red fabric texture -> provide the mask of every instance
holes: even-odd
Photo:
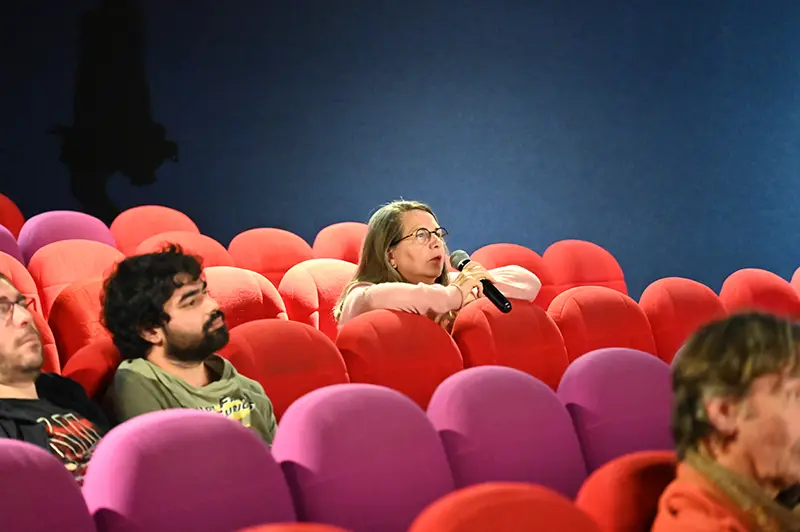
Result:
[[[525,372],[544,382],[555,390],[569,363],[567,353],[561,333],[556,325],[546,312],[531,302],[512,300],[512,312],[503,314],[488,300],[480,299],[468,305],[459,312],[453,328],[453,336],[462,354],[465,367],[488,365],[499,365],[511,367]]]
[[[338,326],[333,317],[333,310],[342,292],[355,275],[356,265],[338,259],[312,259],[292,267],[285,275],[279,287],[279,292],[284,301],[289,319],[310,325],[320,330],[334,341],[338,335]]]
[[[73,354],[64,367],[63,375],[79,383],[84,389],[89,397],[99,402],[103,397],[114,377],[116,370],[122,359],[118,351],[110,338],[101,338],[86,345]]]
[[[520,483],[498,483],[481,484],[456,491],[438,500],[421,513],[411,526],[408,532],[514,532],[525,530],[584,532],[600,532],[592,519],[565,497],[544,487]]]
[[[338,259],[355,264],[358,264],[367,230],[367,224],[359,222],[341,222],[323,228],[317,235],[313,244],[314,258],[323,258]]]
[[[162,233],[174,231],[201,233],[195,223],[185,214],[169,207],[154,205],[145,205],[128,209],[118,215],[112,223],[110,229],[119,250],[127,256],[134,255],[139,245],[148,238]]]
[[[404,393],[421,407],[426,408],[436,387],[448,377],[463,368],[463,360],[455,343],[447,332],[427,317],[399,311],[375,310],[361,315],[347,322],[341,330],[337,340],[337,345],[345,361],[351,382],[367,383],[385,386]]]
[[[656,345],[657,355],[666,362],[670,364],[679,349],[693,333],[703,326],[727,315],[726,309],[718,296],[709,287],[689,279],[672,277],[660,279],[650,284],[641,295],[639,304],[649,320]]]
[[[182,248],[185,253],[199,257],[202,261],[202,267],[221,266],[235,266],[233,259],[224,246],[212,238],[198,233],[185,231],[171,231],[158,234],[148,238],[141,242],[137,248],[135,254],[145,254],[159,251],[171,244],[176,244]]]
[[[578,286],[602,286],[614,289],[624,294],[628,294],[623,271],[615,257],[608,251],[597,244],[581,240],[563,240],[550,245],[542,256],[544,263],[549,269],[553,276],[559,292]]]
[[[603,532],[636,531],[650,531],[657,513],[660,496],[676,475],[676,454],[671,451],[645,451],[630,454],[609,462],[591,474],[584,483],[576,499],[576,505],[593,518]]]
[[[613,289],[599,286],[583,286],[570,289],[558,295],[551,304],[548,313],[561,331],[570,361],[574,360],[580,356],[596,349],[612,347],[624,347],[655,354],[656,347],[647,317],[635,301],[626,295]]]
[[[72,283],[89,279],[103,277],[111,271],[117,263],[124,259],[124,255],[118,250],[104,243],[86,240],[62,240],[47,245],[37,250],[28,264],[28,268],[39,290],[45,317],[49,317],[51,309],[56,299],[63,289]]]
[[[249,322],[232,329],[230,341],[220,354],[228,359],[244,375],[260,382],[273,404],[275,415],[279,420],[290,404],[310,391],[329,385],[347,383],[349,380],[344,360],[333,342],[321,332],[306,324],[279,320],[259,320]]]
[[[63,368],[76,352],[96,339],[103,338],[110,338],[110,334],[102,324],[101,319],[102,309],[101,298],[103,281],[99,277],[73,283],[62,290],[55,302],[51,311],[48,321],[53,330],[60,359]]]
[[[226,266],[213,266],[206,268],[203,272],[207,283],[209,295],[216,300],[225,314],[228,327],[233,328],[245,322],[270,318],[288,320],[285,305],[276,288],[263,276],[255,272],[239,268]]]
[[[733,273],[724,281],[720,293],[720,299],[730,313],[752,311],[760,311],[775,314],[779,316],[796,319],[800,317],[800,297],[788,282],[774,273],[760,269],[751,268],[739,270]]]
[[[258,272],[269,280],[274,286],[278,287],[283,277],[288,270],[299,263],[314,258],[311,246],[304,240],[296,234],[281,229],[271,228],[259,228],[245,231],[234,237],[227,248],[235,262],[236,266]]]

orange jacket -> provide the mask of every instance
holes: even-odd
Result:
[[[746,532],[753,530],[746,515],[714,487],[712,483],[686,464],[678,464],[676,479],[669,485],[660,498],[657,516],[651,532]]]

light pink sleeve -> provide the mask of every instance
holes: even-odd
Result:
[[[495,285],[500,291],[504,295],[508,298],[529,301],[535,300],[541,288],[541,281],[536,275],[524,268],[514,265],[510,265],[488,270],[494,279]],[[451,280],[456,278],[458,274],[457,272],[451,272]]]
[[[416,285],[402,282],[388,282],[379,284],[363,283],[357,284],[352,287],[345,298],[338,323],[339,327],[354,317],[372,310],[384,309],[397,310],[424,315],[438,315],[461,308],[462,299],[461,290],[456,286],[444,286],[437,284],[430,285],[422,283]]]
[[[496,287],[508,298],[530,301],[535,300],[541,288],[541,281],[535,274],[522,267],[513,265],[510,265],[490,270],[489,272],[495,280]]]

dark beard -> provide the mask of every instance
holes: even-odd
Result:
[[[167,332],[166,353],[168,358],[181,362],[193,363],[205,361],[210,356],[229,343],[229,332],[225,323],[214,331],[209,330],[213,321],[219,317],[223,317],[221,312],[212,315],[204,326],[199,342],[196,338],[190,338],[185,335]]]

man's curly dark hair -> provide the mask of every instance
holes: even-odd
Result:
[[[123,359],[145,358],[153,345],[141,336],[140,331],[164,326],[169,320],[169,316],[164,310],[164,306],[176,289],[182,285],[174,279],[181,274],[187,274],[193,280],[199,279],[202,272],[202,264],[199,258],[184,253],[180,247],[173,244],[157,252],[128,257],[117,265],[114,271],[105,281],[102,302],[103,309],[102,316],[103,323],[111,334],[115,345]]]

